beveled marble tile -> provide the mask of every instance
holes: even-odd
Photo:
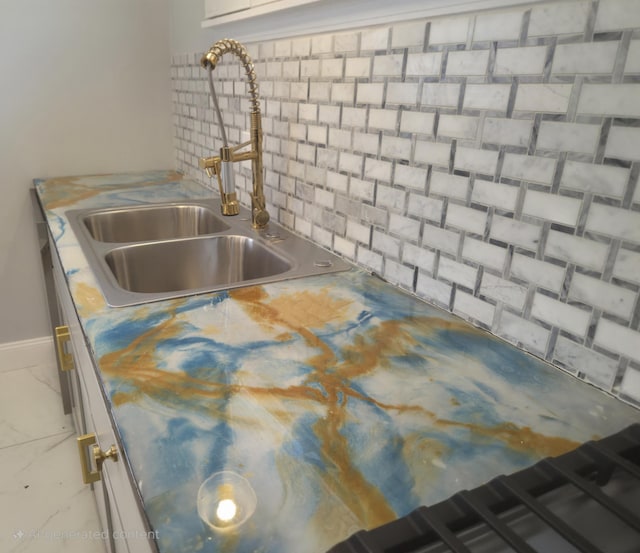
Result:
[[[101,531],[92,490],[82,482],[74,432],[66,432],[61,434],[6,448],[0,450],[0,466],[4,467],[0,475],[0,493],[3,499],[0,503],[0,550],[7,553],[101,553],[106,551],[101,537],[97,537],[92,533]]]
[[[36,366],[0,373],[0,448],[14,445],[40,438],[74,430],[71,415],[64,415],[57,374],[54,366]]]

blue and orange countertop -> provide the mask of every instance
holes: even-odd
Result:
[[[588,440],[608,435],[640,419],[640,412],[446,312],[433,307],[356,268],[348,272],[206,294],[124,308],[108,307],[65,216],[66,210],[208,197],[212,192],[172,171],[150,172],[46,179],[34,181],[92,354],[150,524],[157,533],[160,553],[213,552],[320,553],[358,530],[372,528],[406,514],[420,505],[441,501],[458,490],[478,486],[496,475],[521,469],[544,457],[561,454]],[[210,474],[228,470],[244,477],[256,493],[257,505],[254,514],[234,532],[218,533],[202,524],[195,505],[199,487]]]

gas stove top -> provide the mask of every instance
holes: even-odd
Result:
[[[460,492],[448,499],[430,507],[421,507],[404,517],[372,530],[359,532],[332,548],[328,553],[505,553],[509,552],[536,553],[640,553],[640,424],[634,424],[618,433],[600,440],[586,443],[574,450],[558,457],[544,459],[531,467],[507,476],[500,476],[477,488]]]

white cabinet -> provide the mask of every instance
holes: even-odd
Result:
[[[71,381],[72,413],[78,435],[78,449],[84,474],[78,474],[78,478],[85,478],[85,483],[92,486],[102,526],[104,542],[109,553],[151,553],[157,551],[154,533],[149,530],[146,518],[140,507],[140,502],[130,478],[120,444],[98,378],[67,284],[53,240],[50,240],[54,282],[63,325],[57,329],[56,343],[61,362]]]

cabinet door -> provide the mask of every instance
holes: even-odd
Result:
[[[85,441],[79,443],[79,454],[89,480],[96,480],[92,485],[102,526],[104,541],[108,553],[151,553],[157,550],[154,533],[150,532],[129,476],[119,441],[115,432],[96,372],[59,260],[54,249],[54,276],[62,314],[70,333],[70,345],[74,367],[73,372],[77,395],[76,402],[78,409],[78,428],[84,428]],[[99,452],[106,453],[113,449],[118,456],[110,456],[104,460],[101,471],[97,470],[94,448]]]
[[[249,8],[251,5],[251,0],[205,0],[205,17],[210,18],[217,17]]]

